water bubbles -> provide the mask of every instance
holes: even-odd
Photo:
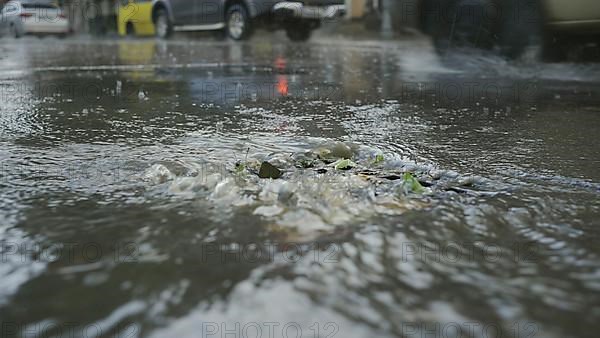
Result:
[[[143,178],[148,181],[152,184],[161,184],[171,180],[176,177],[167,167],[161,164],[154,164],[144,173]]]

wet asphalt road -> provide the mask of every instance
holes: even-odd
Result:
[[[543,64],[532,61],[508,62],[494,57],[467,53],[440,59],[425,40],[384,41],[323,38],[297,45],[270,35],[245,43],[205,40],[140,40],[34,39],[0,40],[0,315],[3,337],[29,336],[220,337],[230,331],[237,337],[386,337],[593,337],[600,328],[600,146],[600,64]],[[344,172],[317,160],[314,167],[298,167],[298,157],[341,148],[350,150],[357,168]],[[264,160],[277,164],[285,176],[273,181],[258,179],[250,167]],[[424,194],[410,193],[395,177],[408,170],[429,186]]]

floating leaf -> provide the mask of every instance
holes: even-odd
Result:
[[[283,172],[268,162],[266,161],[265,161],[261,164],[258,176],[261,178],[267,178],[276,179],[281,177]]]
[[[377,154],[375,157],[375,161],[374,159],[373,164],[378,164],[383,162],[384,160],[384,155],[382,154]]]
[[[235,169],[236,173],[243,173],[246,169],[246,164],[241,162],[237,162],[235,165]]]
[[[405,191],[406,192],[423,193],[425,190],[423,186],[420,183],[411,173],[407,172],[402,176],[403,181],[402,185]]]
[[[348,159],[343,159],[345,160],[341,160],[336,163],[335,168],[337,170],[348,170],[356,166],[356,164],[350,160]]]

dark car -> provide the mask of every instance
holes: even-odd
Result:
[[[344,0],[315,0],[293,1],[261,0],[154,0],[152,16],[156,29],[156,34],[162,38],[167,38],[175,31],[224,30],[231,39],[238,40],[248,39],[256,26],[262,26],[271,30],[278,29],[285,29],[289,38],[298,41],[306,40],[310,37],[312,30],[318,28],[323,20],[332,19],[344,15],[345,11]]]
[[[426,0],[419,0],[421,27],[424,32],[432,37],[438,50],[444,52],[453,47],[473,47],[498,50],[502,54],[510,58],[518,58],[529,46],[540,45],[541,55],[545,60],[558,61],[564,60],[569,52],[587,43],[600,43],[600,1],[596,0]]]

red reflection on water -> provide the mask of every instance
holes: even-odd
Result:
[[[289,92],[289,86],[287,76],[283,75],[277,75],[277,83],[276,88],[278,93],[283,96],[287,96]],[[276,71],[280,74],[284,72],[287,66],[287,60],[283,57],[279,56],[274,59],[274,67]]]
[[[289,91],[289,87],[288,83],[287,76],[281,75],[279,77],[278,75],[277,87],[277,91],[280,95],[285,96],[287,96]]]

